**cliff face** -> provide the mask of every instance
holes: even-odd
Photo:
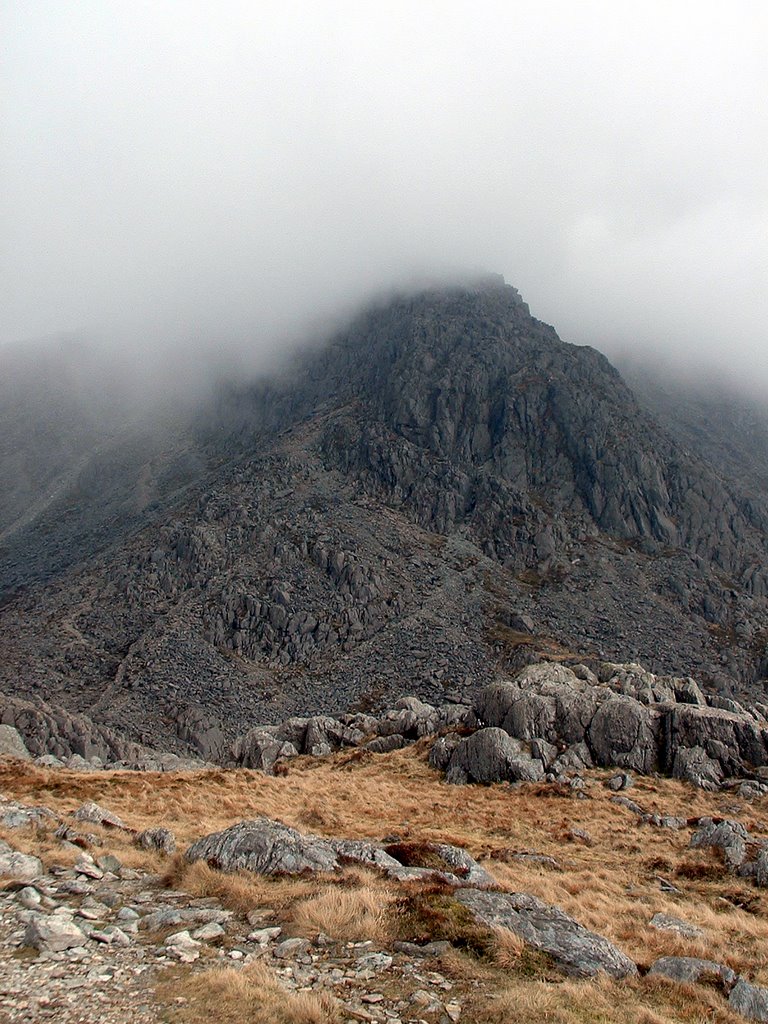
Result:
[[[6,543],[6,603],[0,615],[0,686],[8,692],[55,702],[154,746],[205,751],[206,737],[240,734],[250,725],[296,713],[372,706],[407,690],[437,701],[447,693],[465,695],[500,672],[544,652],[643,660],[654,671],[698,672],[701,681],[722,689],[761,688],[765,669],[768,514],[757,490],[694,444],[658,406],[655,417],[639,404],[616,370],[596,350],[561,343],[553,329],[534,319],[514,289],[495,278],[476,285],[397,298],[367,310],[325,344],[298,357],[291,369],[260,384],[227,391],[190,426],[162,443],[117,442],[77,474],[71,489]],[[44,587],[37,582],[56,560],[56,573]]]

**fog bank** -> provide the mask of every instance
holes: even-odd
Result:
[[[658,351],[689,369],[714,362],[757,391],[768,384],[767,314],[768,214],[766,118],[768,13],[762,2],[698,3],[439,2],[368,4],[86,0],[75,5],[7,0],[0,13],[4,129],[0,143],[0,345],[66,333],[110,350],[127,366],[146,369],[156,357],[183,380],[187,352],[205,352],[209,367],[262,367],[287,343],[384,289],[461,272],[497,271],[518,288],[535,315],[555,325],[564,340],[595,345],[608,353]]]

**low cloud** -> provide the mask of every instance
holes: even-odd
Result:
[[[8,0],[2,10],[4,128],[0,151],[0,344],[68,333],[102,346],[138,367],[157,359],[182,371],[186,352],[204,353],[209,366],[263,366],[285,344],[380,290],[418,280],[485,270],[502,273],[565,340],[593,344],[610,354],[659,352],[693,371],[705,362],[728,367],[738,380],[758,388],[768,385],[767,320],[768,204],[765,118],[767,13],[762,2],[715,3],[499,2],[348,3],[138,2],[84,0],[76,5]]]

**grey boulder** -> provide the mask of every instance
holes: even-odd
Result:
[[[266,875],[284,874],[299,874],[303,872],[331,872],[338,866],[337,853],[329,842],[317,837],[304,835],[281,823],[263,817],[258,819],[240,822],[222,831],[205,836],[191,845],[184,856],[191,862],[202,860],[212,867],[228,872],[243,869]]]
[[[448,768],[448,780],[467,781],[482,783],[492,783],[506,781],[540,781],[545,774],[541,761],[532,759],[521,742],[512,738],[502,729],[490,727],[479,730],[467,738],[459,742],[452,753]]]
[[[764,1022],[768,1021],[768,988],[749,983],[744,978],[740,978],[731,992],[728,1000],[731,1008],[748,1019]]]
[[[482,892],[471,888],[457,891],[456,898],[471,911],[476,919],[492,928],[501,928],[510,930],[535,949],[545,953],[567,974],[579,977],[591,977],[603,973],[617,979],[638,974],[636,964],[604,937],[588,930],[558,908],[546,904],[531,895],[520,893]]]
[[[87,940],[87,936],[72,920],[65,917],[52,916],[48,917],[35,916],[31,918],[27,925],[24,935],[24,944],[47,952],[59,952],[67,949],[84,945]]]
[[[727,990],[736,982],[737,975],[731,968],[710,960],[691,957],[685,957],[667,956],[655,961],[648,973],[652,975],[661,975],[675,981],[686,983],[694,983],[704,981],[714,981]]]

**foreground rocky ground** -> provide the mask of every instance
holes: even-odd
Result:
[[[251,770],[148,773],[51,769],[12,759],[1,764],[0,847],[0,1021],[196,1024],[211,1019],[288,1024],[358,1021],[415,1022],[615,1021],[617,1013],[635,1023],[768,1020],[768,908],[761,866],[768,841],[767,798],[754,791],[707,792],[685,781],[589,768],[572,773],[570,781],[451,785],[428,762],[432,738],[386,753],[352,748],[318,758],[297,755],[271,776]]]

